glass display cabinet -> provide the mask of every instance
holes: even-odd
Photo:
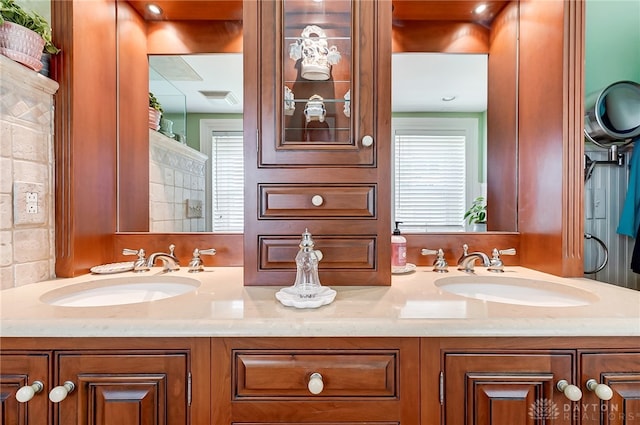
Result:
[[[324,254],[318,268],[322,285],[390,285],[390,207],[387,203],[390,191],[390,143],[391,1],[322,0],[268,0],[244,3],[245,99],[244,122],[245,146],[245,188],[244,267],[246,285],[285,285],[294,283],[299,237],[306,229],[315,236],[316,246]],[[255,146],[250,140],[256,135]]]

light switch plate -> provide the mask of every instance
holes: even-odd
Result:
[[[45,185],[40,183],[22,182],[16,181],[13,185],[13,208],[14,212],[13,216],[15,225],[32,225],[45,224],[47,219],[46,214],[47,209],[45,201]]]

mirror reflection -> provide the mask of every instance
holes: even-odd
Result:
[[[473,2],[432,2],[432,7],[426,8],[418,2],[396,0],[394,4],[392,98],[393,106],[392,131],[395,165],[393,173],[394,197],[392,201],[393,221],[401,221],[403,233],[478,231],[464,216],[479,197],[489,201],[485,213],[488,217],[489,231],[517,231],[516,203],[517,106],[517,41],[514,15],[509,18],[509,9],[517,11],[517,2],[491,1],[492,19],[469,24],[467,5]],[[241,232],[243,220],[242,172],[242,53],[219,53],[215,54],[149,55],[149,90],[158,97],[164,112],[162,126],[149,131],[151,139],[149,173],[149,231],[154,232]],[[158,158],[173,165],[184,164],[180,169],[151,163]],[[176,150],[187,156],[178,162]],[[157,138],[164,148],[155,147]]]
[[[149,55],[149,91],[156,98],[162,109],[162,117],[157,128],[150,124],[149,189],[149,227],[151,232],[196,232],[200,231],[241,232],[243,220],[243,166],[242,109],[243,87],[241,54],[222,53],[216,54],[182,55]]]
[[[394,160],[393,178],[393,222],[401,222],[400,230],[411,233],[477,231],[487,230],[464,221],[465,213],[477,198],[486,199],[486,132],[488,54],[395,53],[392,59],[393,84],[392,89],[392,144]]]

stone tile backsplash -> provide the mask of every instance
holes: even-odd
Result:
[[[5,57],[0,54],[0,290],[50,279],[55,276],[53,145],[53,95],[58,89],[57,83]],[[25,203],[25,193],[15,194],[15,187],[37,188],[38,194],[36,206],[38,220],[30,220]]]

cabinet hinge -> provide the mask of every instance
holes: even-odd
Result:
[[[191,406],[192,396],[192,376],[191,372],[188,372],[187,381],[187,398],[188,406]]]
[[[439,378],[439,400],[441,405],[444,405],[444,372],[442,371],[440,371]]]

